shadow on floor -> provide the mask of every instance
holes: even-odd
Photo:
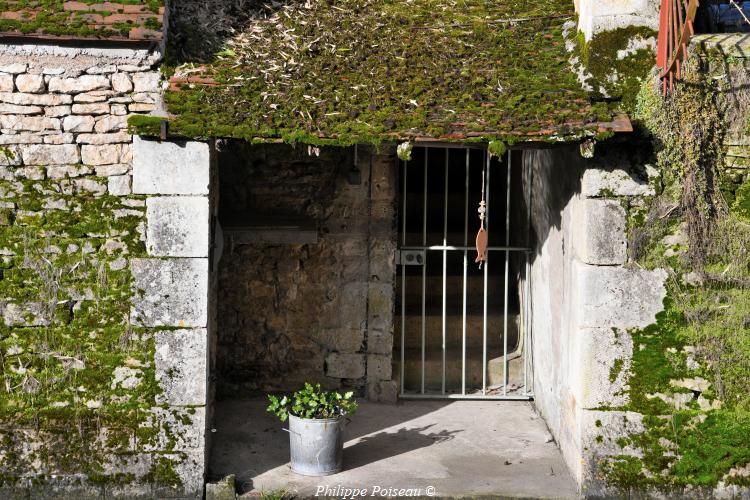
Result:
[[[222,400],[217,404],[209,471],[211,481],[235,473],[239,493],[257,497],[259,493],[283,490],[296,498],[312,498],[320,488],[341,486],[364,489],[409,488],[420,490],[420,497],[428,493],[430,487],[437,496],[464,496],[493,495],[534,498],[577,498],[577,487],[543,421],[528,402],[492,401],[406,401],[394,406],[364,402],[345,430],[344,469],[341,473],[324,477],[306,477],[291,472],[289,465],[289,437],[275,416],[265,411],[265,400]]]

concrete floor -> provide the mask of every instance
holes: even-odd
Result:
[[[408,401],[392,406],[364,402],[346,429],[343,472],[322,478],[308,477],[295,474],[289,469],[289,438],[278,419],[265,411],[266,401],[254,399],[218,401],[209,470],[210,480],[215,480],[229,474],[236,474],[239,493],[255,496],[259,493],[282,490],[298,498],[315,497],[318,487],[329,486],[328,496],[343,497],[343,492],[334,488],[367,488],[367,496],[372,496],[374,487],[380,487],[379,497],[386,488],[421,489],[421,495],[454,496],[487,495],[533,498],[578,498],[576,487],[543,421],[527,402],[467,401]]]

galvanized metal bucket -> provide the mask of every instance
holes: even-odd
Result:
[[[291,455],[291,469],[296,473],[309,476],[323,476],[337,473],[342,470],[343,444],[343,431],[345,419],[341,417],[334,419],[302,419],[290,414],[289,419],[290,449]]]

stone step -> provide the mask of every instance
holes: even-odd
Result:
[[[425,391],[440,391],[442,387],[442,371],[443,367],[441,350],[431,349],[426,351],[425,362]],[[421,387],[421,380],[422,366],[420,349],[407,349],[404,376],[405,388],[407,392],[419,391]],[[446,374],[446,388],[449,392],[461,389],[462,373],[462,364],[461,351],[447,353],[445,370]],[[467,352],[466,363],[466,388],[471,390],[482,389],[482,352]],[[504,380],[503,371],[503,356],[497,356],[493,358],[488,355],[488,361],[486,371],[486,382],[488,387],[502,385]],[[508,382],[517,386],[523,386],[523,358],[520,353],[511,353],[508,357]],[[398,382],[401,376],[399,367],[400,359],[395,359],[394,377]]]
[[[490,314],[487,318],[487,339],[488,349],[498,354],[502,354],[504,320],[503,314]],[[442,346],[442,315],[425,315],[425,344],[429,348]],[[446,344],[448,349],[455,350],[460,350],[462,343],[463,316],[446,316]],[[421,348],[422,342],[422,324],[421,315],[411,315],[406,317],[405,344],[408,348]],[[483,320],[482,315],[468,315],[466,323],[467,327],[466,340],[467,346],[476,346],[480,348],[483,344]],[[508,315],[508,349],[512,350],[516,345],[519,334],[519,320],[517,315]],[[401,317],[395,317],[395,342],[400,346],[401,338]]]

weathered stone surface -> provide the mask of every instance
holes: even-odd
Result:
[[[76,145],[30,145],[22,148],[22,156],[24,164],[29,165],[57,165],[74,164],[80,162],[80,154]]]
[[[157,398],[157,402],[173,405],[206,405],[206,400],[208,377],[207,368],[208,346],[208,334],[205,328],[164,331],[157,332],[155,339],[155,358],[156,378],[163,391]]]
[[[627,259],[626,212],[618,200],[590,199],[581,199],[576,202],[573,212],[573,245],[578,259],[587,264],[604,265],[617,265],[624,264]]]
[[[367,377],[368,381],[381,380],[390,380],[392,375],[391,356],[389,355],[383,355],[371,354],[367,356]]]
[[[235,485],[235,475],[230,475],[220,481],[215,483],[206,483],[206,496],[205,500],[236,500]]]
[[[43,136],[33,133],[21,133],[17,134],[0,134],[0,145],[17,144],[37,144],[43,142]]]
[[[12,93],[4,92],[0,92],[0,101],[5,102],[10,104],[25,105],[54,106],[70,104],[72,103],[72,96],[64,94],[63,95],[49,94]]]
[[[101,103],[107,101],[109,97],[114,96],[116,92],[109,90],[97,90],[99,91],[94,91],[78,94],[74,96],[74,103]]]
[[[131,135],[125,132],[119,132],[115,133],[100,133],[82,134],[78,135],[76,140],[80,144],[93,144],[98,145],[118,143],[127,143],[131,141],[132,137]]]
[[[134,92],[153,92],[158,91],[161,77],[159,72],[153,71],[155,72],[148,72],[134,73],[132,79],[134,87]]]
[[[108,178],[108,191],[111,195],[118,196],[125,196],[131,194],[131,175],[118,175],[116,176],[112,176]]]
[[[75,78],[52,77],[49,82],[48,87],[50,92],[69,93],[77,93],[110,88],[110,81],[109,77],[101,75],[85,75]]]
[[[62,166],[51,166],[47,167],[47,174],[49,178],[58,179],[69,177],[73,178],[91,174],[92,170],[91,168],[83,165],[66,165]]]
[[[629,173],[629,170],[625,168],[613,168],[609,169],[597,168],[590,168],[584,171],[581,183],[581,191],[583,196],[590,197],[625,196],[651,196],[655,194],[654,188],[645,180],[640,179],[634,174]]]
[[[156,108],[156,104],[146,103],[133,103],[128,105],[128,111],[135,113],[146,113],[154,111]]]
[[[67,105],[61,105],[59,106],[50,106],[44,108],[44,112],[45,116],[52,117],[57,117],[57,118],[69,115],[72,113],[71,106]]]
[[[618,439],[644,432],[643,415],[634,412],[612,411],[582,410],[581,427],[583,432],[581,445],[583,449],[588,449],[590,454],[598,457],[624,455],[637,456],[642,456],[640,450],[630,445],[623,447],[618,444]]]
[[[393,337],[392,333],[375,330],[369,330],[367,337],[367,352],[373,354],[391,354],[393,351]]]
[[[23,304],[7,303],[3,310],[3,319],[6,326],[49,326],[51,322],[49,318],[46,305],[40,302],[32,302]]]
[[[206,419],[206,407],[186,408],[178,406],[170,406],[166,407],[151,407],[151,414],[141,426],[143,428],[154,428],[158,429],[156,436],[142,447],[143,451],[161,451],[169,449],[173,451],[182,451],[201,450],[205,445]],[[173,353],[178,356],[183,353]]]
[[[40,93],[45,91],[44,77],[42,75],[22,74],[16,77],[15,83],[19,92],[36,93]]]
[[[44,144],[72,144],[74,141],[74,135],[71,133],[56,133],[58,134],[48,135],[44,136]]]
[[[20,150],[17,146],[13,146],[6,148],[0,152],[0,166],[16,166],[21,165],[22,161]]]
[[[575,297],[577,325],[581,328],[617,328],[626,330],[632,328],[644,328],[654,322],[656,314],[662,310],[666,292],[664,283],[668,274],[663,270],[648,271],[643,269],[593,266],[575,262],[573,268]]]
[[[109,114],[110,110],[110,105],[104,101],[100,103],[95,103],[83,104],[77,103],[72,105],[72,112],[75,114],[87,114],[94,115]]]
[[[43,112],[42,108],[38,106],[27,106],[10,104],[4,103],[0,103],[0,114],[28,115],[39,114]]]
[[[85,178],[81,179],[75,179],[74,183],[78,192],[84,192],[91,193],[97,196],[100,196],[106,193],[107,189],[107,185],[95,179]]]
[[[81,147],[81,161],[87,165],[97,165],[116,164],[120,162],[120,153],[121,149],[119,144],[99,145],[90,145],[86,144]]]
[[[70,132],[82,133],[91,132],[93,129],[95,124],[95,120],[92,116],[83,115],[79,116],[66,116],[63,120],[62,124],[65,131]]]
[[[133,91],[133,84],[128,74],[124,73],[115,73],[111,78],[112,87],[115,92],[122,93],[127,93]]]
[[[210,218],[208,197],[183,196],[185,197],[152,197],[147,199],[147,231],[146,244],[149,255],[160,256],[185,257],[208,257],[209,250]]]
[[[580,347],[578,357],[578,361],[580,368],[580,378],[576,379],[573,390],[578,392],[577,400],[583,408],[610,407],[620,407],[628,403],[627,386],[633,348],[632,338],[627,331],[621,331],[615,328],[588,328],[581,330],[577,333]]]
[[[117,70],[116,66],[112,65],[104,65],[102,66],[95,66],[87,69],[86,72],[88,74],[92,74],[96,75],[99,74],[108,74],[115,73]]]
[[[0,74],[0,92],[14,92],[14,80],[12,75],[8,74]]]
[[[355,353],[361,349],[365,338],[365,332],[361,329],[333,328],[323,328],[315,332],[314,338],[328,350],[347,353]]]
[[[129,173],[131,169],[130,165],[125,163],[119,163],[121,164],[105,165],[101,165],[95,166],[96,175],[105,177],[112,176],[117,176]],[[121,152],[121,158],[122,156],[122,150]]]
[[[208,279],[208,259],[132,259],[131,268],[134,279],[135,292],[131,314],[131,321],[146,326],[205,327],[207,323]]]
[[[105,133],[120,130],[126,129],[128,127],[127,122],[127,116],[115,116],[107,115],[97,120],[95,127],[95,131],[101,133]]]
[[[56,118],[50,118],[42,116],[28,116],[6,115],[0,115],[0,128],[8,130],[19,131],[34,131],[36,132],[46,130],[60,130],[60,120]]]
[[[179,143],[150,141],[135,136],[133,146],[133,193],[138,194],[181,194],[188,195],[192,194],[207,195],[209,191],[210,153],[208,144],[196,142]]]
[[[326,358],[326,375],[332,377],[338,378],[357,379],[365,376],[365,356],[362,354],[338,353],[331,353]]]
[[[17,74],[25,73],[28,67],[26,63],[14,63],[12,64],[0,66],[0,73]]]

